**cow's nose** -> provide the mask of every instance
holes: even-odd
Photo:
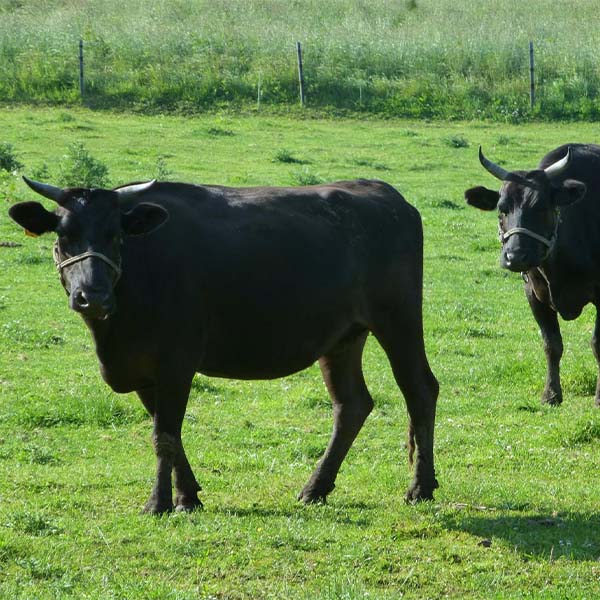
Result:
[[[89,306],[89,302],[87,297],[84,291],[80,289],[73,292],[73,307],[74,309],[82,312],[86,310]]]
[[[111,293],[96,293],[79,288],[72,291],[71,300],[71,305],[74,310],[88,317],[99,319],[104,319],[114,311],[114,302]]]
[[[531,266],[528,261],[526,255],[522,252],[508,251],[503,254],[502,266],[514,272],[521,272],[527,270]]]

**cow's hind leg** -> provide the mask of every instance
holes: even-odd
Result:
[[[333,432],[326,450],[311,477],[300,493],[298,499],[306,503],[311,503],[325,501],[326,497],[335,487],[334,483],[339,469],[348,451],[373,407],[373,401],[367,389],[362,372],[361,360],[367,332],[342,342],[328,354],[320,358],[319,363],[333,406],[334,423]]]
[[[593,352],[597,362],[599,371],[599,374],[597,379],[595,397],[595,405],[600,408],[600,310],[599,306],[596,306],[596,318],[594,330],[591,342]]]
[[[412,311],[406,305],[402,311],[387,312],[385,317],[381,318],[373,332],[382,346],[388,357],[396,380],[404,396],[409,416],[409,462],[414,465],[414,475],[413,480],[406,493],[406,500],[410,502],[433,499],[433,490],[439,486],[435,476],[433,447],[435,415],[439,385],[429,366],[425,352],[420,308],[415,305]]]
[[[563,352],[563,344],[557,314],[550,305],[542,302],[537,298],[530,282],[525,287],[525,292],[533,314],[541,332],[547,367],[545,385],[542,393],[541,402],[545,404],[556,405],[561,404],[563,399],[560,378],[560,362]]]
[[[189,511],[202,506],[197,494],[201,489],[195,478],[186,455],[181,439],[181,429],[189,392],[189,386],[182,386],[182,390],[171,389],[162,393],[160,386],[137,391],[139,396],[154,421],[154,426],[152,438],[157,459],[157,473],[154,487],[144,510],[155,515],[173,510],[171,472],[174,474],[176,495],[175,500],[175,509],[179,511]]]

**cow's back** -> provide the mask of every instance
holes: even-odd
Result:
[[[157,203],[169,211],[169,221],[151,235],[127,238],[123,248],[123,280],[117,292],[118,312],[124,320],[114,325],[128,328],[133,314],[135,323],[153,323],[152,329],[140,327],[130,339],[148,338],[148,346],[160,353],[164,347],[183,347],[201,372],[229,377],[254,378],[275,377],[305,368],[343,337],[349,328],[367,326],[373,306],[400,303],[399,294],[421,294],[422,231],[419,214],[394,188],[382,182],[361,180],[300,188],[232,188],[161,183],[139,197],[139,201]]]
[[[561,177],[561,181],[568,179],[575,179],[584,182],[588,188],[588,192],[583,200],[584,204],[591,202],[595,202],[595,198],[600,192],[600,145],[592,144],[570,143],[562,145],[545,155],[539,163],[539,168],[544,169],[561,159],[566,155],[569,148],[571,152],[571,159],[567,168]],[[600,203],[600,197],[597,202]]]

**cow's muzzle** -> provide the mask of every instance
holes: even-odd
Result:
[[[72,309],[86,317],[99,320],[106,320],[115,310],[115,305],[113,293],[92,292],[79,287],[72,290],[69,296],[69,302]]]
[[[537,256],[535,262],[528,253],[511,250],[505,250],[502,259],[502,266],[514,272],[522,272],[532,268],[540,266],[548,257],[552,251],[555,245],[557,237],[559,221],[559,215],[556,213],[554,230],[551,237],[547,238],[533,231],[523,227],[515,227],[504,232],[499,225],[498,234],[500,242],[504,246],[509,239],[515,235],[522,235],[534,239],[545,247],[543,254]]]
[[[95,290],[79,285],[70,289],[66,284],[63,271],[70,266],[85,260],[94,258],[100,260],[108,265],[114,273],[113,288],[119,280],[122,272],[120,262],[118,264],[103,254],[95,251],[90,251],[61,260],[58,247],[58,242],[56,242],[53,249],[53,258],[63,286],[69,295],[69,302],[72,309],[89,318],[104,320],[116,311],[116,306],[112,287],[109,291]]]

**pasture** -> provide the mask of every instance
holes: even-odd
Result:
[[[139,514],[155,474],[149,423],[137,396],[113,394],[100,378],[91,340],[81,319],[68,308],[51,259],[52,237],[28,238],[6,216],[10,201],[33,198],[16,176],[4,172],[0,182],[0,597],[25,599],[88,598],[198,599],[287,598],[338,600],[416,598],[594,598],[600,595],[600,524],[599,509],[600,417],[592,405],[597,370],[589,345],[595,313],[588,307],[578,321],[564,324],[563,407],[551,408],[539,405],[545,371],[541,342],[518,276],[499,270],[496,216],[465,207],[463,189],[473,185],[496,185],[476,160],[480,142],[489,157],[509,168],[533,167],[545,152],[565,141],[597,141],[599,127],[589,124],[518,125],[460,122],[449,124],[410,121],[290,119],[282,116],[139,117],[75,110],[26,108],[0,111],[0,142],[9,142],[25,173],[55,183],[69,145],[78,140],[107,167],[112,184],[160,176],[175,180],[236,185],[285,185],[359,177],[380,177],[397,187],[422,214],[425,234],[424,319],[428,357],[441,386],[436,427],[437,492],[435,501],[407,507],[402,498],[410,477],[405,446],[406,409],[381,348],[370,338],[365,355],[365,376],[377,404],[343,465],[327,506],[302,506],[294,499],[327,443],[332,422],[328,397],[317,366],[287,378],[262,383],[195,378],[183,434],[188,455],[203,489],[204,511],[153,518]]]

